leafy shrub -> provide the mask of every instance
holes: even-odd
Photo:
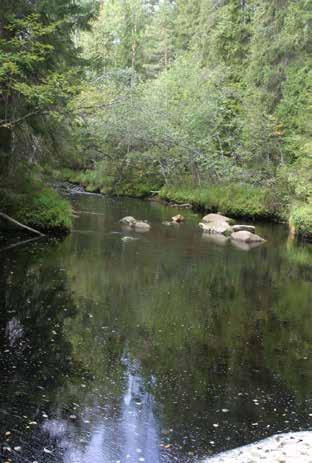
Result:
[[[294,229],[295,233],[300,236],[311,239],[312,237],[312,206],[311,202],[306,204],[298,204],[294,206],[291,212],[290,219],[290,224]]]

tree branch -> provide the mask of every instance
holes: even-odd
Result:
[[[0,217],[1,217],[19,227],[27,231],[35,234],[42,237],[42,236],[46,236],[45,235],[38,231],[21,223],[4,213],[0,212]]]

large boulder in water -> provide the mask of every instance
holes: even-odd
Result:
[[[123,218],[120,220],[120,224],[121,223],[125,225],[132,226],[136,223],[136,219],[135,218],[131,216],[128,216]]]
[[[232,232],[232,228],[227,222],[221,221],[214,221],[216,222],[206,223],[199,223],[199,227],[206,233],[213,234],[217,234],[228,235]]]
[[[233,221],[231,218],[224,216],[220,214],[211,213],[203,217],[202,221],[203,223],[220,222],[225,222],[229,224],[233,222]]]
[[[265,241],[263,238],[255,234],[248,231],[239,231],[237,232],[233,232],[231,235],[232,240],[241,242],[246,243],[260,243]]]

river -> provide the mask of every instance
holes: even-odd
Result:
[[[124,463],[129,462],[164,463],[195,463],[219,452],[253,442],[280,432],[312,430],[312,246],[288,240],[286,228],[280,225],[258,224],[256,232],[268,240],[265,244],[249,251],[204,236],[197,226],[200,216],[190,211],[183,211],[187,222],[176,226],[162,225],[178,211],[156,203],[78,194],[72,198],[76,210],[94,212],[100,215],[82,214],[75,221],[73,233],[64,240],[45,239],[0,252],[0,419],[1,461],[51,463]],[[150,233],[136,234],[121,228],[119,219],[127,215],[149,220],[152,226]]]

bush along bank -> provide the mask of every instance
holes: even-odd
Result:
[[[312,203],[303,203],[294,205],[291,211],[289,221],[290,228],[293,234],[307,240],[312,240]]]
[[[18,176],[18,185],[7,183],[2,184],[0,188],[0,211],[6,214],[21,223],[47,234],[65,234],[69,233],[72,227],[72,209],[70,203],[59,195],[57,192],[43,184],[41,180],[30,177],[22,177]],[[1,222],[2,228],[7,225]]]

